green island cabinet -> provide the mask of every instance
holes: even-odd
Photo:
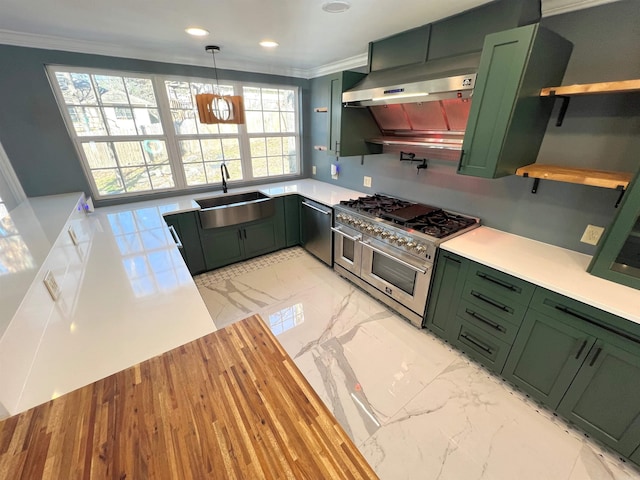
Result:
[[[274,198],[276,205],[274,216],[268,218],[226,227],[206,229],[202,229],[200,234],[206,269],[211,270],[247,259],[275,251],[285,247],[286,243],[285,216],[284,201],[282,197]]]
[[[528,312],[503,372],[504,377],[561,414],[566,419],[628,458],[640,444],[640,338],[637,326],[616,316],[539,287],[535,293]]]
[[[326,88],[330,91],[328,109],[327,113],[315,113],[315,115],[328,115],[328,139],[326,147],[329,154],[338,157],[358,156],[378,153],[382,153],[382,145],[367,143],[365,139],[380,136],[380,131],[372,116],[366,108],[346,107],[342,106],[342,93],[356,84],[365,77],[365,74],[351,71],[344,71],[326,77]]]
[[[553,107],[553,98],[539,96],[540,88],[561,83],[573,44],[537,23],[487,35],[485,39],[458,169],[459,174],[488,178],[495,178],[515,174],[516,169],[535,162]]]
[[[164,219],[168,226],[173,227],[181,244],[179,250],[191,274],[194,275],[203,272],[207,270],[202,249],[200,237],[200,226],[198,212],[196,211],[164,215]]]
[[[591,274],[640,290],[640,171],[639,169],[624,195],[623,199],[612,225],[607,228],[596,253],[588,269]]]

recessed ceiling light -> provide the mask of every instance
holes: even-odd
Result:
[[[343,0],[332,0],[325,2],[322,6],[323,10],[329,13],[340,13],[345,11],[349,9],[351,5],[349,1]]]
[[[258,43],[263,47],[270,48],[274,48],[280,45],[277,42],[269,40],[265,40]]]
[[[189,35],[198,36],[205,36],[209,35],[209,31],[206,30],[202,28],[196,27],[190,27],[185,29],[185,32],[189,34]]]

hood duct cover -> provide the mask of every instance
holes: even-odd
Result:
[[[458,160],[471,105],[471,100],[481,53],[476,53],[452,58],[439,59],[425,64],[409,66],[374,72],[370,74],[353,88],[343,93],[343,104],[347,107],[368,107],[381,132],[382,137],[367,139],[368,142],[389,145],[413,146],[428,150],[429,159]]]

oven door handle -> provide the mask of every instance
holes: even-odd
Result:
[[[348,235],[338,228],[331,227],[331,230],[343,236],[352,241],[356,242],[361,241],[362,237],[361,235],[353,236]]]
[[[372,250],[397,262],[413,270],[422,274],[427,274],[427,270],[423,270],[417,267],[413,266],[413,265],[398,258],[379,249],[366,242],[361,242],[366,246]]]

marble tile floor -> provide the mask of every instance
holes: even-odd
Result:
[[[550,480],[607,480],[640,479],[640,472],[536,404],[503,380],[493,375],[427,331],[421,331],[301,249],[296,247],[196,276],[195,282],[218,329],[257,312],[264,318],[305,376],[383,480],[417,479]]]

